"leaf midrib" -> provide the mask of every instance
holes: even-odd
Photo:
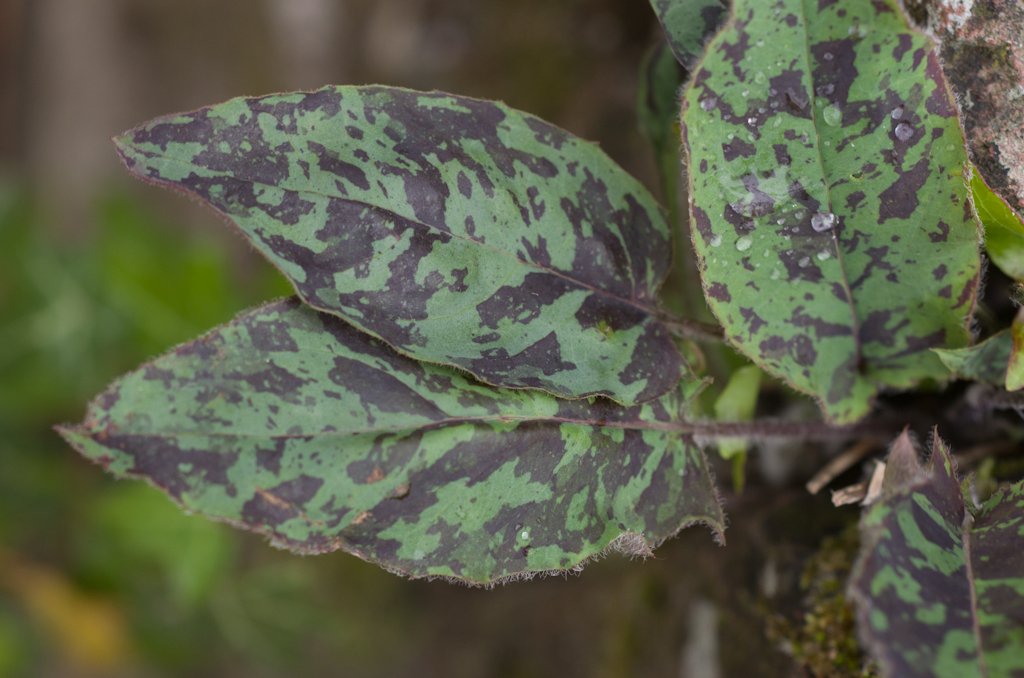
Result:
[[[807,77],[810,87],[808,94],[808,104],[815,137],[815,149],[823,181],[829,214],[836,214],[833,210],[831,191],[832,186],[825,171],[825,164],[821,154],[821,139],[815,109],[815,90],[811,63],[807,15],[805,4],[808,0],[799,0],[801,15],[801,23],[805,46],[803,53]],[[859,324],[852,291],[849,284],[846,269],[844,252],[837,234],[838,217],[830,230],[842,278],[843,291],[846,295],[851,317],[851,330],[854,343],[855,363],[854,370],[859,374],[864,360],[859,333]]]

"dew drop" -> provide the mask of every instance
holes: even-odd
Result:
[[[912,127],[905,122],[901,122],[896,127],[894,133],[897,139],[903,142],[905,142],[912,138],[914,132]]]
[[[756,46],[760,47],[764,46],[765,42],[763,39],[759,39],[755,44],[756,44]]]
[[[731,114],[727,114],[723,115],[723,120],[727,121],[731,119]]]
[[[822,250],[815,257],[820,261],[825,261],[831,258],[831,254],[827,251]]]
[[[780,11],[779,9],[775,9],[774,12],[774,13],[777,17],[780,13]]]
[[[822,98],[819,98],[815,100],[815,105],[820,108],[825,106],[828,103],[826,99]]]
[[[833,55],[829,52],[827,52],[823,54],[823,59],[826,61],[830,61],[833,59]]]
[[[810,257],[806,256],[802,258],[797,262],[800,268],[806,268],[811,262]]]
[[[747,119],[747,123],[752,126],[757,124],[757,117],[750,117]]]
[[[831,144],[832,143],[828,140],[827,140],[825,141],[824,142],[824,146],[829,147]]]
[[[525,540],[529,538],[529,532],[528,530],[524,530],[520,533],[521,538]]]
[[[763,253],[763,257],[767,259],[770,255],[770,250],[765,250]]]
[[[778,117],[776,117],[774,122],[773,123],[773,127],[777,127],[781,125],[782,121],[782,118]]]
[[[811,227],[817,232],[823,232],[831,229],[834,225],[836,221],[835,215],[831,213],[818,211],[811,217]]]
[[[717,97],[706,97],[700,104],[701,108],[705,111],[711,111],[716,107],[717,103]]]
[[[834,103],[833,105],[826,107],[823,112],[824,121],[830,126],[835,127],[840,125],[842,121],[842,113]]]
[[[835,88],[834,84],[829,83],[829,84],[821,86],[816,89],[817,94],[822,97],[826,97],[830,95],[834,92]]]
[[[777,61],[776,64],[777,67],[782,67],[783,63],[782,61]]]
[[[774,96],[777,94],[777,90],[773,89],[775,88],[770,88],[768,92],[769,96]]]
[[[758,113],[761,114],[762,114],[766,113],[767,109],[763,107],[762,107],[758,109]]]
[[[745,90],[740,94],[744,97],[748,97],[750,93],[749,90]]]
[[[794,215],[797,220],[802,220],[806,213],[802,210],[798,210]]]
[[[733,140],[735,135],[733,133],[729,133],[727,136],[728,141],[729,140]]]
[[[767,78],[763,71],[759,71],[754,77],[754,81],[759,84],[763,84],[767,79]]]
[[[776,269],[773,268],[770,278],[772,280],[778,280],[780,276],[780,272]]]
[[[905,108],[903,104],[899,105],[890,112],[890,115],[893,120],[898,120],[902,118]]]
[[[779,218],[776,223],[781,226],[782,225],[785,223],[785,219],[783,218]]]
[[[746,251],[751,247],[753,243],[753,239],[749,236],[742,236],[737,240],[735,245],[737,250],[741,251]]]
[[[778,102],[773,101],[773,102],[770,103],[770,107],[773,109],[779,108],[778,107]]]
[[[721,236],[718,234],[714,234],[708,243],[712,247],[717,247],[721,244],[722,240]]]
[[[955,145],[953,144],[948,144],[946,148],[946,150],[951,151],[955,149]]]
[[[747,135],[747,139],[750,141],[754,141],[756,138],[754,134],[752,133],[751,133]]]

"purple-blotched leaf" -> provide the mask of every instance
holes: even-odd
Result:
[[[781,1],[737,0],[729,24],[711,42],[683,97],[683,119],[689,171],[691,225],[709,302],[730,340],[767,371],[819,400],[827,419],[844,424],[866,415],[879,388],[908,388],[924,378],[945,379],[950,375],[932,349],[966,346],[980,273],[979,234],[965,184],[967,160],[955,102],[946,83],[932,41],[911,29],[892,0]]]
[[[678,62],[691,70],[703,53],[705,44],[717,31],[728,16],[728,0],[650,0],[665,33],[670,47]]]
[[[315,92],[238,99],[188,113],[156,119],[115,140],[126,166],[136,176],[195,194],[233,221],[263,254],[291,279],[301,297],[314,308],[333,313],[415,359],[461,367],[488,383],[510,388],[537,388],[571,399],[602,394],[626,405],[652,400],[674,389],[680,376],[689,373],[665,326],[657,320],[656,293],[670,266],[673,243],[664,215],[649,193],[596,147],[545,122],[497,103],[450,95],[380,87],[328,87]]]
[[[852,573],[850,589],[858,608],[858,625],[863,641],[889,678],[937,676],[977,676],[985,678],[1009,678],[1024,675],[1024,508],[1024,482],[998,492],[977,511],[957,479],[949,450],[935,434],[930,465],[923,469],[907,432],[895,442],[885,470],[884,488],[880,500],[866,511],[861,523],[862,551]]]
[[[92,402],[83,425],[60,431],[81,453],[119,475],[149,479],[185,508],[271,536],[274,543],[307,554],[343,549],[411,577],[444,576],[482,584],[542,571],[572,569],[611,546],[642,554],[689,523],[705,522],[720,534],[724,521],[702,452],[680,425],[682,412],[703,383],[694,381],[653,402],[626,408],[602,398],[569,401],[535,390],[508,390],[482,385],[452,368],[414,361],[332,315],[320,313],[292,298],[256,309],[122,378]]]

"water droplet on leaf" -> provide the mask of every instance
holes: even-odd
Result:
[[[829,252],[827,251],[822,251],[817,254],[817,259],[820,261],[824,261],[828,260],[831,256]]]
[[[899,120],[903,115],[905,108],[902,104],[892,110],[890,114],[891,118],[895,120]]]
[[[712,247],[717,247],[721,244],[722,240],[721,236],[719,234],[715,234],[709,241],[709,245]]]
[[[903,142],[905,142],[912,138],[914,132],[912,127],[904,122],[902,122],[896,126],[894,133],[897,139]]]
[[[763,84],[767,79],[766,75],[761,70],[754,76],[754,81],[759,84]]]
[[[806,268],[811,262],[810,257],[805,256],[798,261],[798,266],[801,268]]]
[[[816,89],[816,92],[819,96],[826,97],[830,95],[834,92],[835,88],[834,84],[829,83],[825,85],[821,86]]]
[[[701,101],[700,107],[705,111],[711,111],[716,107],[717,103],[717,97],[708,97]]]
[[[757,117],[750,117],[747,119],[747,123],[752,126],[757,124]]]
[[[831,229],[836,221],[835,215],[831,213],[819,211],[812,216],[811,221],[812,228],[817,232],[823,232]]]
[[[823,112],[824,121],[830,126],[839,126],[842,121],[842,113],[834,103],[833,105],[826,107]]]
[[[823,59],[826,61],[830,61],[833,59],[833,55],[829,52],[827,52],[823,54]]]
[[[737,250],[742,251],[746,251],[751,247],[753,243],[753,239],[749,236],[742,236],[737,240],[735,245]]]
[[[741,93],[743,97],[748,97],[750,93],[749,90],[745,90]]]

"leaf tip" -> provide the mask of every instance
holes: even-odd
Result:
[[[889,496],[923,481],[925,477],[918,455],[918,450],[908,426],[893,443],[886,464],[882,488],[883,495]]]

